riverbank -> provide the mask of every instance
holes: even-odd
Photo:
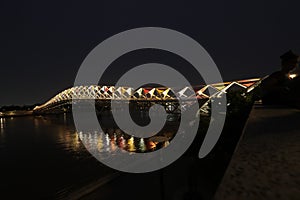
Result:
[[[17,110],[13,111],[8,111],[0,112],[0,118],[5,117],[13,117],[26,116],[33,115],[33,111],[32,110],[26,111],[28,110]]]
[[[300,193],[300,153],[300,148],[299,144],[300,140],[300,136],[299,132],[300,128],[300,110],[282,106],[263,106],[256,103],[252,110],[243,135],[240,142],[217,192],[215,196],[215,200],[226,200],[247,199],[266,200],[270,199],[279,200],[295,200],[299,199]]]

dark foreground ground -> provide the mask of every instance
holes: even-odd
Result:
[[[255,105],[251,113],[242,138],[234,155],[222,182],[215,196],[215,200],[255,199],[258,200],[268,199],[297,200],[300,198],[300,110],[284,107]]]

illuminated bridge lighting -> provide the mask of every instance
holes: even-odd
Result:
[[[140,88],[136,90],[130,87],[101,86],[96,85],[84,86],[76,86],[65,90],[61,92],[42,105],[34,107],[34,112],[42,112],[58,106],[62,104],[69,104],[73,100],[125,100],[129,101],[133,100],[140,101],[172,101],[177,100],[176,96],[184,100],[194,99],[196,94],[196,99],[208,99],[220,93],[227,93],[225,92],[234,88],[232,87],[238,87],[242,89],[248,90],[261,80],[257,78],[255,79],[250,79],[228,82],[212,84],[208,85],[196,86],[192,88],[188,87],[180,88],[175,88],[172,90],[169,88],[164,87],[144,88]]]

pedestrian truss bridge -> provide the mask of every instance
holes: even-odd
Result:
[[[154,103],[157,102],[173,102],[178,100],[179,97],[183,101],[188,101],[195,100],[206,101],[212,98],[217,97],[230,91],[237,91],[235,90],[249,92],[260,83],[260,79],[254,78],[255,79],[250,79],[206,85],[191,87],[176,88],[156,87],[149,87],[134,89],[130,87],[101,86],[100,85],[80,86],[75,86],[67,89],[59,93],[45,103],[34,108],[34,112],[39,113],[48,112],[67,105],[71,105],[72,103],[87,100],[94,100],[99,103],[106,103],[114,100],[119,101],[130,101]]]

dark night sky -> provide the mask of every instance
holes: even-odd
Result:
[[[187,1],[122,1],[118,2],[106,1],[89,2],[85,1],[76,2],[72,1],[48,1],[17,1],[8,3],[0,2],[0,8],[1,32],[0,43],[1,58],[0,63],[1,68],[0,87],[1,94],[0,105],[23,104],[30,104],[44,102],[61,90],[72,86],[78,69],[85,56],[98,44],[105,39],[119,32],[132,28],[147,26],[155,26],[169,28],[185,33],[199,42],[210,54],[219,68],[224,80],[238,79],[263,76],[279,69],[280,63],[279,56],[287,50],[291,49],[300,54],[300,0],[270,1],[257,0],[253,1],[198,1],[193,2]]]

